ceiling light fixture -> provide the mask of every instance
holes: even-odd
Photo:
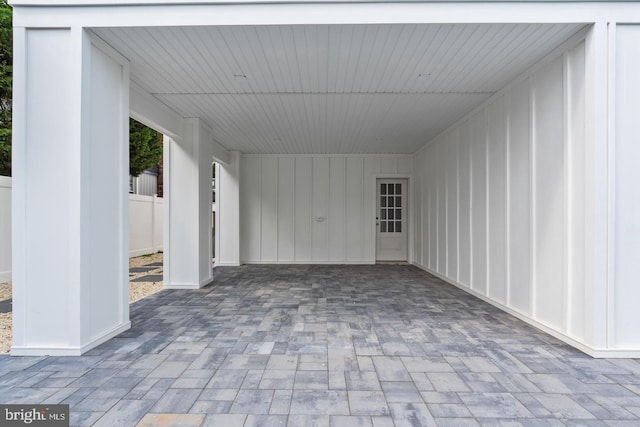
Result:
[[[234,74],[234,79],[239,80],[243,80],[247,78],[247,76],[243,74]]]
[[[418,77],[421,78],[426,78],[431,77],[432,74],[430,73],[422,73],[418,74]]]

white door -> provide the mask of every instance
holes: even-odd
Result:
[[[407,229],[407,179],[377,179],[377,215],[376,222],[377,226],[376,239],[376,261],[407,261],[407,238],[408,234]]]

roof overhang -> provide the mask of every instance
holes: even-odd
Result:
[[[286,1],[110,0],[14,0],[16,27],[84,27],[129,59],[132,82],[182,117],[200,117],[212,128],[215,141],[228,149],[252,153],[412,153],[485,100],[584,27],[600,20],[640,19],[640,8],[627,2],[468,2]]]

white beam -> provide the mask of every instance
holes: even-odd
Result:
[[[183,119],[178,114],[134,82],[130,82],[130,104],[129,108],[131,117],[144,124],[174,139],[180,139],[183,132]]]
[[[229,150],[214,140],[211,140],[212,149],[213,157],[217,162],[226,164],[230,164],[230,154]]]
[[[88,27],[178,26],[280,25],[301,25],[425,23],[589,23],[602,19],[623,22],[639,22],[640,10],[633,2],[426,2],[386,2],[348,3],[294,2],[260,3],[252,2],[231,4],[227,2],[150,2],[146,4],[114,1],[80,5],[70,0],[62,0],[47,2],[40,0],[14,0],[14,25],[30,27],[66,27],[76,25]],[[61,4],[65,7],[55,7]]]

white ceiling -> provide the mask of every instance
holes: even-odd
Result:
[[[103,28],[93,31],[131,61],[131,79],[184,117],[200,117],[214,129],[214,139],[227,148],[247,153],[413,153],[580,29],[580,24],[459,24],[399,25],[380,25],[201,27]]]

